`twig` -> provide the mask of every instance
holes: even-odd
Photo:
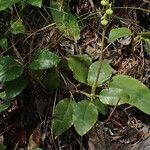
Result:
[[[17,49],[15,46],[15,45],[13,41],[11,41],[11,44],[12,44],[13,49],[16,55],[19,59],[21,63],[24,63],[24,61]],[[13,39],[12,39],[13,40]]]
[[[119,100],[118,100],[116,105],[115,106],[113,110],[106,121],[106,124],[108,122],[114,113],[120,101],[120,97]]]

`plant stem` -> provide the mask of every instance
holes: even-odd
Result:
[[[89,98],[91,98],[91,94],[89,94],[83,91],[78,90],[77,92],[78,92],[84,95]]]
[[[92,86],[91,91],[91,95],[92,99],[95,98],[95,94],[98,81],[99,77],[102,67],[103,61],[104,51],[105,39],[106,27],[103,27],[102,37],[101,48],[101,54],[99,60],[100,58],[100,62],[96,77],[96,79]]]

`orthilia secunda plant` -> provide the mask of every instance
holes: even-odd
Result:
[[[103,7],[102,11],[103,10],[102,14],[103,12],[103,16],[101,18],[101,23],[103,27],[102,35],[101,46],[101,54],[99,58],[100,60],[100,62],[96,77],[96,79],[93,85],[92,84],[91,93],[91,101],[95,98],[95,94],[98,81],[100,73],[102,68],[103,56],[104,54],[105,40],[106,27],[108,23],[109,15],[110,17],[113,13],[113,11],[111,7],[112,3],[109,2],[109,0],[101,0],[101,2],[100,2]]]
[[[100,2],[104,9],[104,14],[101,18],[101,23],[104,27],[105,26],[108,24],[108,16],[111,16],[113,13],[113,11],[111,7],[112,3],[109,3],[109,0],[101,0],[101,2]]]

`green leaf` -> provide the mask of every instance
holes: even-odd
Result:
[[[146,32],[141,32],[140,35],[142,38],[149,39],[150,41],[150,31]]]
[[[141,39],[142,40],[145,42],[145,50],[148,55],[150,55],[150,31],[146,32],[142,32],[140,33]]]
[[[34,6],[38,6],[40,9],[42,5],[42,0],[28,0],[28,3]]]
[[[36,70],[41,70],[51,68],[55,66],[59,63],[60,59],[57,55],[53,53],[46,50],[41,50],[37,52],[34,57],[31,64],[29,65],[31,69]]]
[[[0,82],[10,81],[15,79],[19,77],[23,72],[23,66],[20,64],[18,62],[16,58],[12,56],[3,56],[5,57],[0,57]]]
[[[94,104],[97,108],[98,112],[104,115],[106,115],[108,112],[108,105],[103,104],[100,100],[101,99],[96,98],[93,102]]]
[[[109,34],[109,41],[112,42],[113,42],[118,39],[124,37],[133,35],[132,34],[131,30],[130,30],[127,28],[121,27],[123,28],[120,28],[112,29]]]
[[[90,61],[92,61],[90,57],[87,56],[89,55],[74,55],[68,58],[68,64],[70,69],[72,70],[74,78],[78,81],[82,83],[87,83],[87,77],[89,66],[90,66],[92,62]]]
[[[1,104],[0,105],[0,113],[6,110],[11,104],[11,103],[12,102],[8,101],[6,102],[5,102]]]
[[[40,80],[45,87],[46,88],[50,90],[56,89],[59,85],[60,81],[60,77],[59,73],[56,69],[52,69],[48,71],[41,76]]]
[[[23,21],[20,19],[16,20],[12,20],[10,21],[11,27],[11,32],[14,34],[24,33],[25,31],[25,26],[23,25]]]
[[[5,100],[6,95],[5,91],[1,92],[0,93],[0,99]]]
[[[124,92],[129,95],[129,98],[127,103],[136,107],[142,111],[147,114],[150,114],[150,90],[141,82],[140,81],[133,78],[129,76],[125,75],[116,75],[115,77],[114,75],[112,82],[110,84],[110,88],[117,88],[123,90],[123,92]]]
[[[7,50],[8,48],[8,42],[6,38],[4,38],[0,40],[0,46],[3,50]]]
[[[58,3],[56,4],[57,3],[51,5],[51,11],[54,21],[56,24],[59,30],[64,33],[65,36],[70,36],[74,38],[75,41],[76,39],[76,41],[80,39],[80,29],[78,24],[77,17],[71,14],[71,12],[67,9],[59,9],[61,8],[61,4]]]
[[[78,133],[79,135],[83,136],[85,134],[93,127],[96,122],[98,118],[98,112],[96,106],[92,103],[88,101],[84,100],[82,101],[77,103],[77,107],[76,105],[73,116],[73,122],[75,129]]]
[[[0,11],[4,10],[8,8],[13,5],[19,1],[21,0],[0,0]]]
[[[97,86],[97,87],[100,86],[112,76],[112,70],[109,64],[110,63],[108,63],[104,61],[102,62],[102,66],[98,81]],[[100,61],[97,61],[93,63],[89,68],[87,80],[88,84],[92,86],[93,84],[96,80],[97,73],[100,65]]]
[[[23,74],[22,76],[16,79],[5,83],[5,89],[6,95],[6,99],[10,99],[15,97],[21,93],[26,86],[27,84],[26,78]]]
[[[42,150],[44,149],[38,148],[34,148],[31,150]]]
[[[27,5],[27,0],[22,0],[17,3],[17,7],[19,10],[23,10],[28,4]]]
[[[145,43],[145,50],[148,55],[150,55],[150,39],[147,39],[143,38],[143,40]]]
[[[108,105],[113,105],[115,106],[118,102],[118,105],[125,104],[123,103],[128,103],[129,97],[129,95],[123,90],[119,88],[115,88],[111,87],[112,88],[102,90],[100,93],[100,96],[99,97],[101,102]]]
[[[72,126],[73,122],[73,116],[72,118],[74,108],[76,104],[75,102],[67,98],[62,100],[56,105],[54,114],[54,118],[52,122],[52,129],[53,131],[56,136],[60,135]]]

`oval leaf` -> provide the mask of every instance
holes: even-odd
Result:
[[[20,19],[16,20],[14,20],[10,21],[11,27],[11,32],[14,34],[24,33],[25,31],[25,26],[23,25],[23,21]]]
[[[10,1],[6,0],[0,0],[0,11],[4,10],[8,8],[13,5],[19,1],[21,0],[8,0]]]
[[[73,73],[74,78],[78,81],[82,83],[87,83],[87,76],[89,67],[91,64],[91,59],[92,58],[88,57],[88,55],[75,55],[68,58],[68,64]]]
[[[133,35],[132,34],[131,30],[130,30],[127,28],[121,27],[123,28],[120,28],[112,29],[109,34],[109,41],[112,42],[113,42],[118,39],[124,37]]]
[[[127,103],[130,103],[128,104],[133,105],[138,108],[145,113],[150,114],[150,90],[141,82],[140,81],[133,78],[129,76],[125,75],[116,75],[118,76],[114,76],[112,82],[110,84],[110,88],[117,88],[122,90],[127,94],[129,95],[129,99]]]
[[[105,89],[100,92],[100,94],[99,98],[102,103],[109,105],[114,105],[114,106],[118,103],[118,105],[125,104],[123,103],[128,103],[129,97],[129,95],[128,94],[124,92],[124,90],[117,88],[108,88],[110,89]],[[119,103],[117,102],[119,101]]]
[[[99,77],[98,81],[97,86],[103,85],[102,84],[109,79],[112,75],[112,70],[109,64],[110,63],[108,63],[104,61],[101,63],[103,63],[102,65],[101,72],[99,76]],[[97,61],[95,62],[89,67],[88,76],[87,80],[88,84],[92,86],[95,82],[98,70],[100,63],[100,61]]]
[[[8,48],[8,42],[7,38],[4,38],[0,40],[0,46],[3,50],[7,50]]]
[[[12,102],[8,101],[6,102],[5,102],[1,104],[0,105],[0,113],[6,110],[11,104],[11,103]]]
[[[31,69],[36,70],[41,70],[51,68],[55,66],[59,63],[60,59],[57,55],[53,53],[46,50],[42,50],[40,51],[39,51],[35,54],[34,59],[33,59],[31,64],[29,65]]]
[[[25,87],[26,87],[27,83],[25,76],[22,76],[16,79],[5,83],[5,87],[6,99],[10,99],[15,97],[21,93]]]
[[[55,89],[59,86],[60,82],[60,75],[57,69],[56,71],[56,68],[51,68],[53,69],[43,70],[32,70],[33,77],[37,79],[39,82],[40,80],[41,85],[45,88],[49,90],[51,90]]]
[[[6,95],[5,91],[1,92],[0,93],[0,99],[5,100]]]
[[[0,82],[10,81],[15,79],[19,77],[23,72],[23,66],[17,62],[16,58],[12,56],[4,56],[6,57],[1,57],[0,60]]]
[[[97,108],[98,112],[104,115],[106,115],[108,112],[108,105],[103,104],[100,100],[101,99],[96,98],[93,102],[94,104]]]
[[[98,112],[96,106],[92,103],[88,101],[84,100],[85,101],[78,102],[76,107],[75,108],[73,116],[73,122],[75,129],[78,133],[78,134],[82,136],[88,132],[94,125],[96,122],[98,118]]]
[[[48,90],[52,90],[55,89],[59,86],[60,80],[60,76],[57,70],[53,69],[51,70],[49,70],[41,76],[40,80],[46,89],[47,88]]]
[[[60,135],[72,126],[73,122],[73,118],[72,117],[74,108],[76,104],[75,102],[69,99],[64,99],[62,100],[56,105],[54,113],[54,118],[52,122],[52,128],[53,132],[56,136]]]

